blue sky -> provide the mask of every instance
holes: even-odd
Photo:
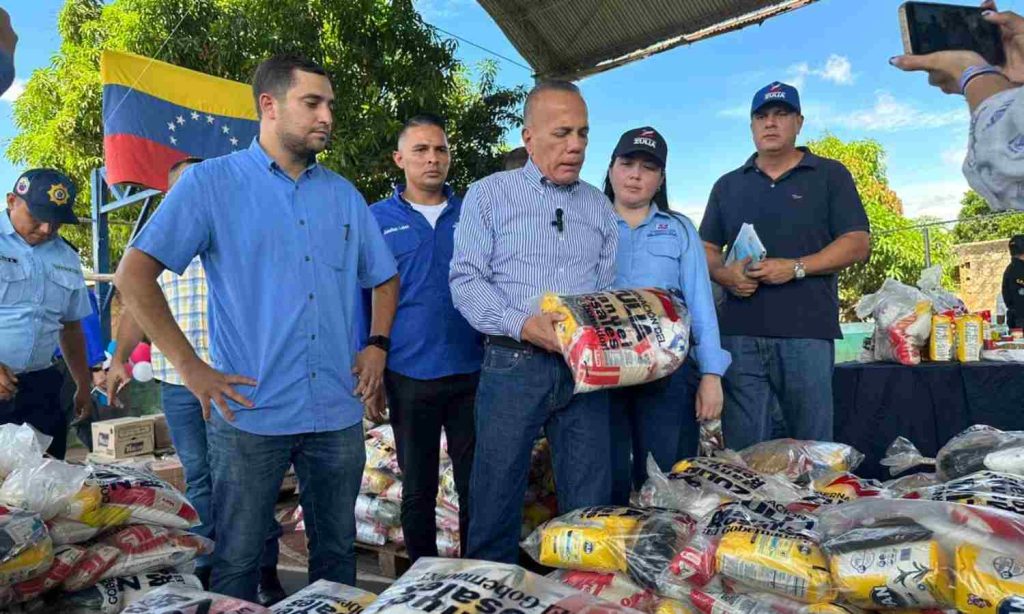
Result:
[[[844,139],[873,138],[885,146],[890,183],[903,200],[907,216],[932,215],[947,219],[955,218],[959,199],[967,187],[959,171],[966,145],[968,115],[963,101],[928,86],[923,75],[902,73],[888,65],[888,58],[902,50],[896,13],[901,0],[824,0],[756,26],[677,49],[583,80],[580,84],[590,108],[591,138],[583,177],[595,184],[602,182],[608,158],[621,132],[633,127],[650,124],[662,132],[669,144],[669,195],[674,207],[699,220],[711,185],[722,174],[740,165],[752,152],[747,116],[751,96],[758,88],[776,79],[799,86],[806,120],[802,138],[811,139],[829,131]],[[20,39],[15,59],[19,79],[26,79],[34,69],[47,65],[60,46],[55,24],[61,0],[37,0],[6,5]],[[526,64],[486,12],[474,0],[416,0],[416,6],[430,23]],[[15,133],[10,102],[20,90],[19,83],[0,99],[0,145],[4,146]],[[510,85],[532,83],[530,72],[509,62],[499,62],[501,82]],[[460,42],[458,54],[469,66],[493,56]],[[20,169],[0,159],[0,189],[13,184]],[[1003,2],[1002,8],[1021,10],[1017,3]],[[519,145],[518,134],[509,134],[511,144]]]

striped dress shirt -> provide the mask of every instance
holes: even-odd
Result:
[[[578,294],[605,290],[611,287],[615,277],[615,261],[618,238],[616,218],[611,203],[600,190],[581,180],[565,187],[549,182],[531,160],[523,168],[494,174],[472,184],[465,196],[461,218],[455,233],[455,242],[449,280],[454,304],[472,326],[484,334],[511,337],[520,341],[523,326],[530,315],[536,313],[541,295],[547,292]],[[562,229],[556,226],[557,210],[562,210]]]
[[[207,288],[205,274],[200,259],[196,256],[180,277],[170,270],[165,270],[158,279],[158,283],[162,290],[175,320],[200,359],[211,365],[209,345],[209,329],[207,317]],[[167,359],[155,344],[152,348],[152,365],[155,379],[169,384],[183,385],[183,381],[172,364]]]

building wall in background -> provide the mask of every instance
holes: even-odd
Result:
[[[963,244],[955,246],[958,256],[960,279],[960,288],[959,295],[965,303],[970,311],[994,310],[997,297],[1001,289],[1002,275],[1009,261],[1007,247],[1008,239],[1003,239]]]

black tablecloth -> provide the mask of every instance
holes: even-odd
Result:
[[[909,438],[925,456],[933,456],[944,443],[964,429],[975,424],[985,424],[1005,430],[1024,430],[1024,363],[974,363],[925,363],[912,367],[887,363],[843,363],[836,366],[833,379],[835,410],[835,440],[854,446],[867,456],[857,473],[864,477],[889,479],[888,469],[877,464],[897,435]]]

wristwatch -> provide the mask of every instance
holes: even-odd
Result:
[[[391,341],[389,337],[382,335],[375,335],[369,337],[367,341],[367,347],[374,346],[379,348],[386,352],[390,350]]]
[[[795,260],[794,269],[794,278],[797,280],[805,279],[806,275],[805,266],[802,260]]]

